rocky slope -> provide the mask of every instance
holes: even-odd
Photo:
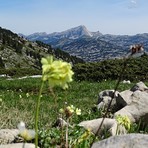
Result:
[[[84,62],[84,61],[80,59],[73,56],[71,56],[67,53],[58,49],[58,50],[55,49],[50,46],[38,41],[39,42],[32,42],[27,40],[22,37],[20,37],[16,34],[10,31],[11,30],[4,29],[0,27],[0,68],[6,68],[4,69],[15,68],[32,68],[39,69],[41,65],[40,63],[41,57],[46,56],[50,54],[54,55],[56,58],[65,60],[66,61],[73,63],[73,64],[78,63]]]

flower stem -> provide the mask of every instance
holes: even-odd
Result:
[[[43,87],[44,81],[42,81],[40,89],[38,98],[36,104],[35,117],[35,134],[36,132],[35,141],[35,148],[39,147],[38,146],[38,121],[39,113],[40,101]]]
[[[69,117],[67,120],[66,133],[66,148],[68,148],[68,131],[69,121]]]

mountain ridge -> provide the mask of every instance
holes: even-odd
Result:
[[[129,50],[130,45],[137,44],[142,44],[144,47],[145,51],[148,51],[148,42],[147,44],[148,37],[148,33],[132,35],[120,35],[102,34],[102,33],[98,31],[96,32],[92,32],[87,29],[84,25],[80,25],[80,26],[69,29],[65,31],[59,32],[55,32],[50,34],[40,33],[34,35],[32,34],[28,36],[26,36],[26,38],[32,41],[38,40],[51,45],[55,48],[59,48],[69,53],[70,54],[81,58],[88,62],[100,61],[101,60],[113,58],[120,58],[124,56]],[[84,41],[86,46],[84,46]],[[92,44],[89,43],[91,42]]]

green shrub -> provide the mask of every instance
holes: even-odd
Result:
[[[107,80],[116,80],[119,76],[120,74],[123,70],[124,60],[122,59],[117,59],[115,60],[107,60],[100,62],[96,63],[92,63],[78,64],[73,67],[73,69],[75,73],[75,79],[78,80],[83,81],[81,80],[94,81],[101,81],[106,79]],[[126,59],[126,65],[125,70],[123,75],[123,79],[128,80],[135,81],[139,81],[139,80],[143,81],[148,80],[148,55],[144,55],[144,56],[137,58],[132,58]]]

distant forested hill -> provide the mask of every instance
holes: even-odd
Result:
[[[22,37],[21,37],[14,33],[9,30],[5,29],[4,29],[0,27],[0,68],[3,69],[15,69],[22,68],[40,69],[41,67],[41,62],[40,64],[41,57],[43,57],[49,55],[49,54],[54,55],[55,58],[64,60],[73,64],[79,63],[83,63],[84,61],[81,59],[74,56],[72,56],[66,52],[63,51],[59,49],[55,49],[50,46],[39,41],[33,42],[29,41]]]

